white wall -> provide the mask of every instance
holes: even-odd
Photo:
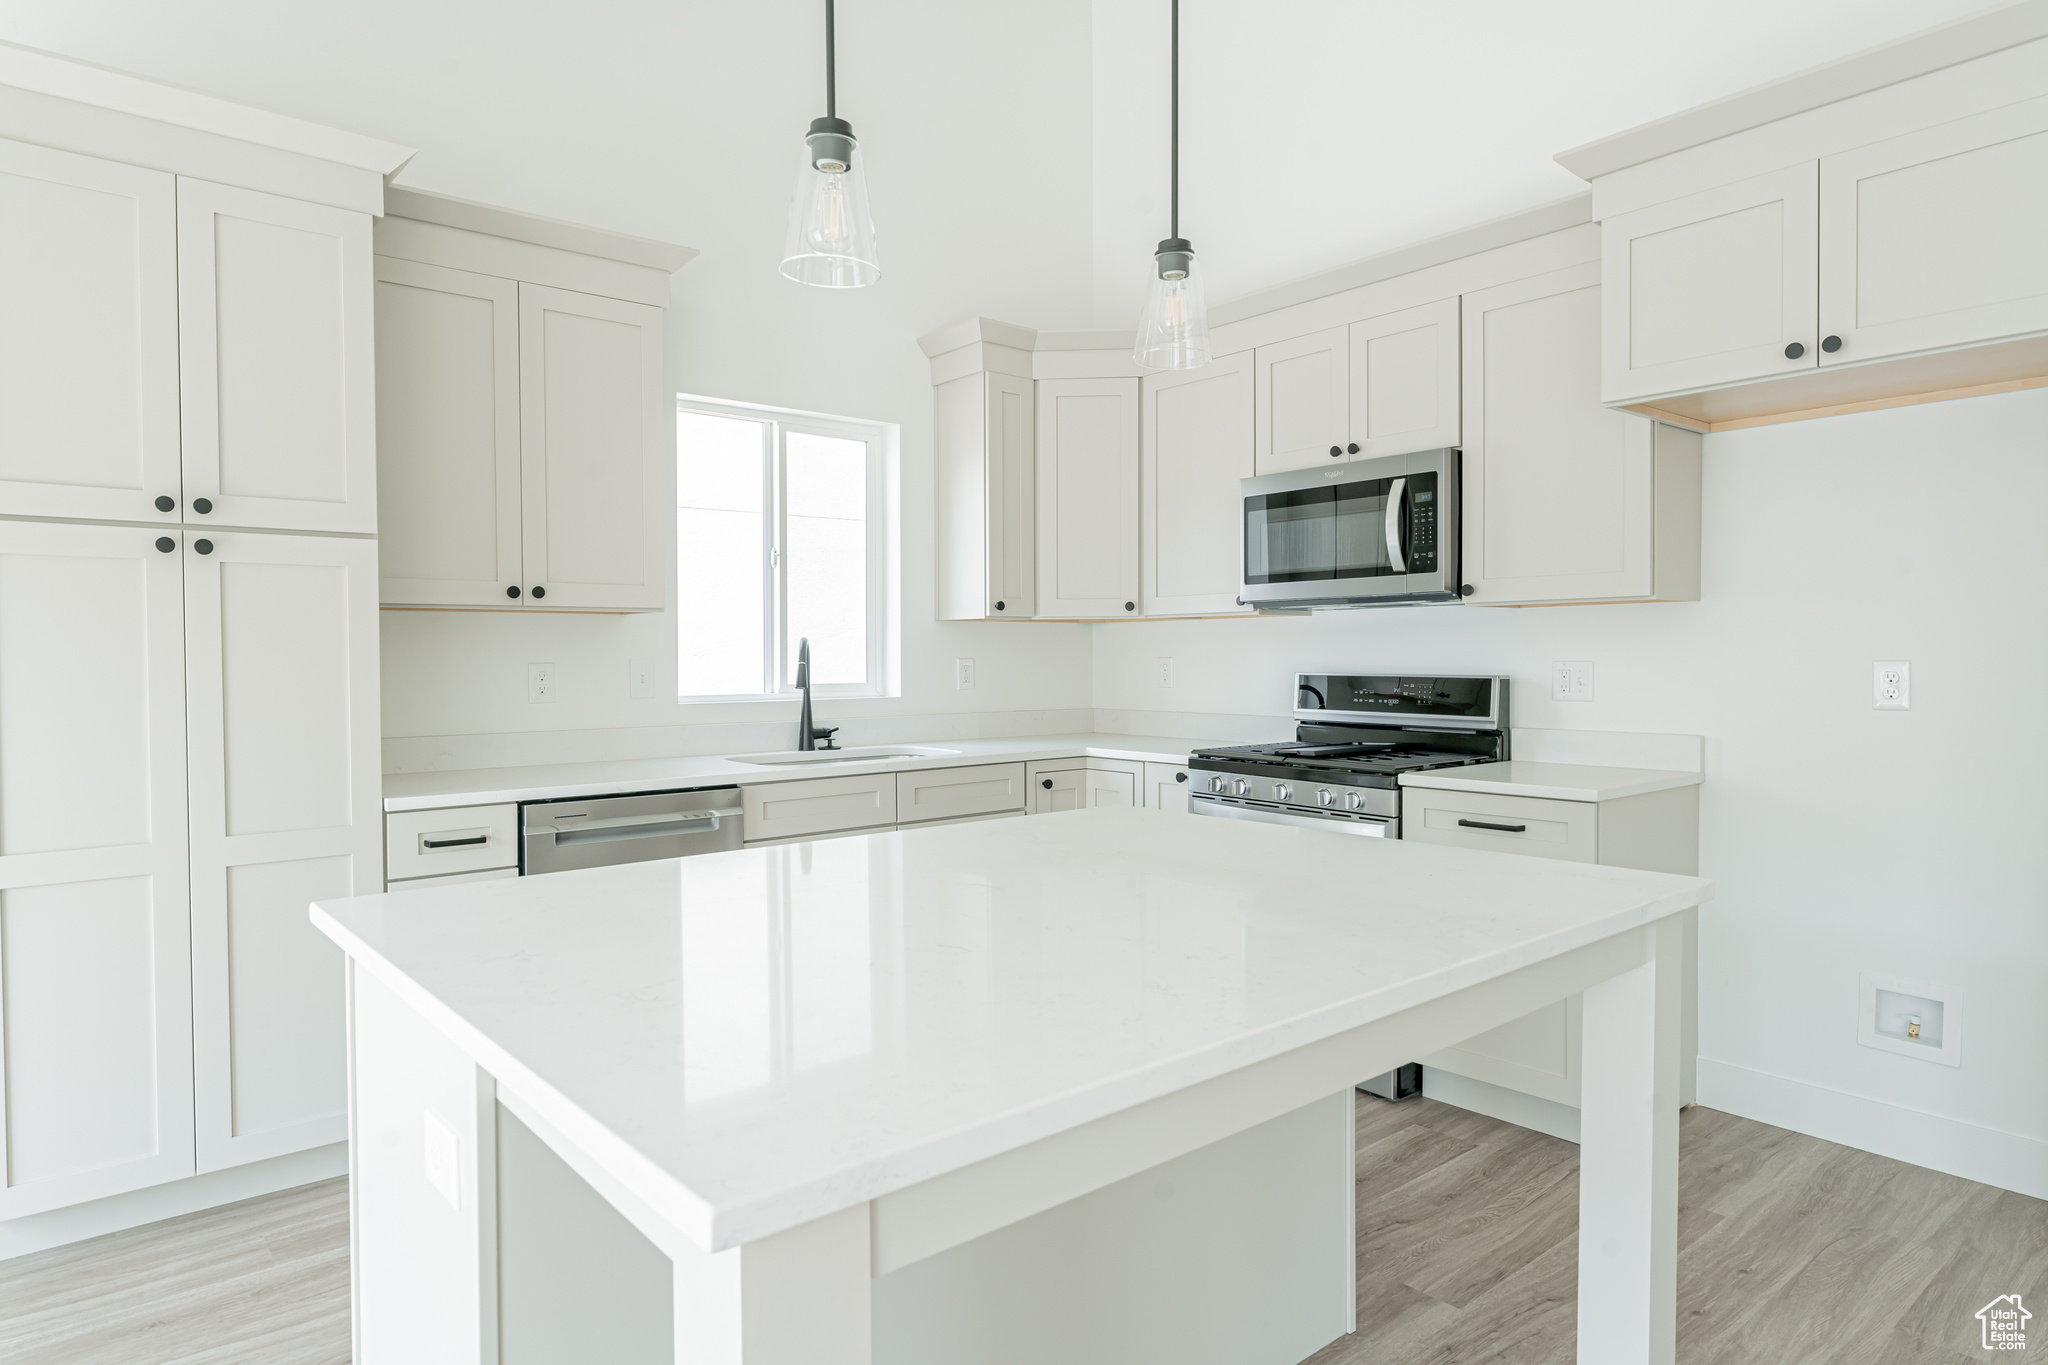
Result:
[[[841,6],[838,108],[863,138],[886,276],[874,289],[842,292],[802,288],[775,272],[803,131],[822,108],[822,11],[819,0],[544,3],[473,0],[369,0],[319,7],[258,0],[69,0],[64,5],[8,6],[0,37],[388,137],[422,149],[400,183],[694,246],[704,253],[676,276],[668,342],[669,378],[682,391],[902,424],[902,697],[891,701],[821,703],[821,718],[1087,707],[1088,628],[933,622],[931,390],[917,335],[973,312],[1044,326],[1075,325],[1089,315],[1089,13],[1087,0],[1040,0],[1028,8],[931,0]],[[774,721],[778,737],[795,718],[793,702],[686,708],[675,704],[669,618],[384,612],[384,727],[388,738]],[[707,736],[588,734],[588,746],[386,744],[408,764],[495,754],[499,761],[720,746],[723,729]],[[661,659],[669,671],[660,701],[628,698],[628,660]],[[526,703],[527,662],[558,664],[558,703]],[[953,690],[954,657],[977,659],[977,688]]]
[[[1094,699],[1100,708],[1285,715],[1294,670],[1508,673],[1517,724],[1534,727],[1696,733],[1707,737],[1700,872],[1718,884],[1701,928],[1702,1102],[2048,1196],[2048,930],[2048,791],[2039,762],[2048,749],[2048,620],[2038,596],[2048,580],[2048,392],[2033,391],[1711,435],[1706,441],[1702,601],[1517,610],[1453,607],[1335,613],[1299,618],[1096,626]],[[1869,969],[1956,987],[1966,995],[1966,1053],[1958,1070],[1873,1050],[1856,1043],[1858,973]],[[1893,658],[1913,663],[1911,712],[1871,709],[1871,663]],[[1549,661],[1594,660],[1594,702],[1552,702]],[[1175,687],[1154,686],[1156,657],[1175,658]]]

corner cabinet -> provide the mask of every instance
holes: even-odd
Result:
[[[984,370],[937,383],[934,392],[937,453],[937,616],[943,620],[1028,618],[1036,613],[1036,495],[1033,382],[1027,377]]]
[[[1464,491],[1462,577],[1474,606],[1697,599],[1699,595],[1701,439],[1697,433],[1605,407],[1599,389],[1601,284],[1599,266],[1587,263],[1463,296]]]
[[[1039,616],[1113,619],[1138,613],[1139,583],[1139,419],[1140,381],[1135,378],[1042,379],[1036,383],[1037,575],[1036,609]]]
[[[674,408],[663,374],[663,322],[668,272],[394,215],[379,224],[376,268],[378,435],[383,558],[380,599],[389,605],[636,612],[667,606]],[[448,202],[409,191],[405,206],[429,214]],[[508,221],[491,225],[516,233],[520,216],[488,209]],[[568,228],[602,247],[605,235]],[[629,299],[592,291],[606,288],[639,295]]]
[[[1146,615],[1248,614],[1250,610],[1238,602],[1241,504],[1239,481],[1254,475],[1254,351],[1218,357],[1203,369],[1149,374],[1141,385],[1142,517],[1141,608]]]

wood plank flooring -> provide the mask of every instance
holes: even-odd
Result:
[[[2048,1203],[1696,1107],[1682,1121],[1679,1360],[1685,1365],[1961,1365],[1989,1359],[1979,1348],[1975,1311],[1999,1294],[2019,1292],[2030,1305],[2048,1303]],[[1447,1365],[1468,1362],[1570,1365],[1575,1347],[1577,1147],[1423,1098],[1396,1105],[1362,1098],[1358,1118],[1359,1331],[1313,1356],[1309,1365]],[[337,1179],[0,1264],[0,1360],[12,1365],[344,1365],[349,1356],[346,1187]]]

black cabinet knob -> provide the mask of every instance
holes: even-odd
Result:
[[[209,499],[202,497],[193,500],[191,505],[193,510],[200,514],[209,514],[213,509],[213,504]]]
[[[513,599],[518,599],[521,595],[521,589],[516,585],[507,586],[506,593],[506,597]]]
[[[164,553],[168,553],[176,549],[176,542],[170,537],[166,536],[158,538],[155,542],[155,548]]]
[[[154,498],[154,507],[161,512],[170,512],[176,507],[175,500],[166,495]]]
[[[210,540],[202,538],[197,540],[192,544],[195,551],[201,555],[209,555],[213,552],[214,546]]]
[[[1135,604],[1131,601],[1126,601],[1124,609],[1127,611],[1133,611],[1135,608]]]
[[[1806,352],[1803,343],[1795,341],[1786,345],[1784,352],[1785,358],[1798,360]]]
[[[1821,349],[1825,352],[1831,354],[1838,351],[1842,348],[1842,339],[1837,335],[1830,335],[1822,340]]]
[[[531,596],[535,599],[540,599],[545,597],[546,593],[544,586],[536,585],[531,590]]]
[[[1005,610],[1005,601],[997,600],[994,605],[995,610],[999,612]]]
[[[1468,597],[1474,594],[1475,588],[1470,584],[1463,584],[1459,587],[1458,592],[1461,597]]]
[[[1050,790],[1053,786],[1053,781],[1049,778],[1041,780],[1041,786],[1045,789]]]
[[[1360,447],[1355,443],[1349,443],[1346,448],[1347,453],[1352,454],[1358,454]]]
[[[1186,783],[1189,779],[1186,771],[1177,771],[1175,775],[1175,780],[1179,783]]]
[[[1341,446],[1333,445],[1330,449],[1329,453],[1331,457],[1339,457],[1342,453]]]

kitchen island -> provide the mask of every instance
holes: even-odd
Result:
[[[361,1363],[575,1358],[756,1364],[953,1361],[1296,1362],[1352,1327],[1352,1107],[1354,1082],[1584,991],[1579,1360],[1668,1363],[1674,1346],[1680,915],[1710,892],[1699,879],[1124,809],[1097,809],[320,903],[312,918],[348,955],[356,1352]]]

